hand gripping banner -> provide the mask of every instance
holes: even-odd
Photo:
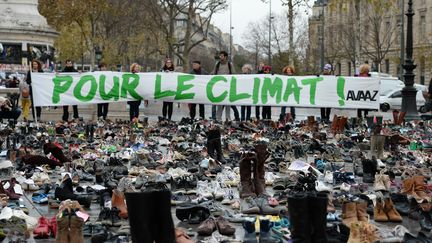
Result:
[[[74,73],[32,73],[32,86],[35,106],[51,106],[74,105],[114,102],[123,102],[133,100],[156,100],[189,103],[220,105],[283,106],[306,107],[323,107],[360,109],[379,109],[379,80],[375,78],[369,78],[325,76],[292,76],[255,74],[247,75],[198,75],[179,73],[143,73],[111,72]]]

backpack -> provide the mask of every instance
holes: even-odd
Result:
[[[23,83],[22,89],[21,90],[21,94],[22,98],[29,98],[30,94],[30,88],[28,84],[27,83]]]
[[[220,62],[221,61],[217,62],[215,69],[215,74],[218,74],[218,71],[220,66]],[[228,61],[228,64],[229,74],[232,74],[231,62]]]

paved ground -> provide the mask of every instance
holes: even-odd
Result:
[[[158,116],[161,116],[162,112],[162,103],[158,102],[150,102],[148,107],[141,106],[140,111],[140,118],[148,116],[150,121],[156,121]],[[129,114],[128,105],[125,103],[115,103],[110,105],[110,109],[108,115],[109,118],[114,119],[129,119]],[[42,113],[42,120],[45,121],[60,120],[63,112],[62,108],[52,109],[51,107],[48,111],[47,108],[43,108]],[[174,103],[174,107],[172,120],[179,121],[183,117],[189,116],[189,112],[187,104]],[[297,108],[296,110],[297,120],[304,120],[308,116],[314,115],[312,116],[320,117],[320,108]],[[91,119],[96,117],[96,105],[88,106],[79,107],[80,116],[87,120]],[[358,116],[356,110],[338,109],[332,109],[331,118],[334,114],[352,117]],[[272,119],[275,120],[279,119],[281,107],[272,107]],[[391,112],[374,112],[377,114],[383,115],[385,119],[392,119],[392,115]],[[205,108],[206,118],[211,117],[211,105],[206,105]],[[253,106],[251,116],[255,118],[255,109]],[[70,107],[70,115],[72,118],[72,107]],[[234,118],[233,113],[231,109],[231,117]],[[238,109],[240,113],[240,106],[237,106]],[[198,106],[197,108],[197,117],[198,115]],[[288,107],[287,111],[289,111]]]

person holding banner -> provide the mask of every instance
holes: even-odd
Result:
[[[271,120],[271,106],[263,106],[262,109],[262,116],[264,120]],[[271,67],[269,66],[265,66],[263,70],[264,70],[264,74],[270,74],[271,72]]]
[[[250,121],[251,119],[251,106],[241,106],[241,121]],[[242,68],[242,73],[245,74],[252,74],[253,69],[251,65],[249,64],[244,64]]]
[[[108,112],[109,104],[110,103],[100,103],[98,104],[97,105],[97,115],[99,119],[101,119],[106,120]],[[101,63],[100,65],[99,63],[99,71],[107,71],[107,67],[105,63]]]
[[[130,117],[130,121],[131,121],[135,118],[139,119],[139,107],[141,103],[141,100],[136,100],[132,101],[128,101],[127,104],[129,104]],[[130,72],[136,74],[134,73],[139,73],[141,69],[141,67],[139,64],[135,63],[134,63],[130,66]]]
[[[235,74],[235,72],[234,65],[229,61],[228,60],[228,53],[224,51],[221,51],[219,55],[220,60],[217,63],[212,73],[215,75],[220,74]],[[216,120],[221,121],[222,121],[222,114],[225,107],[224,105],[220,106],[216,106]],[[240,119],[239,113],[237,107],[235,106],[230,106],[234,113],[235,119],[235,120],[239,121]],[[225,116],[226,120],[231,120],[230,115],[230,110],[228,107],[225,111]]]
[[[70,60],[66,60],[66,65],[64,69],[63,70],[64,73],[68,72],[72,72],[77,73],[78,71],[73,66],[73,62]],[[63,113],[62,120],[66,122],[69,120],[69,112],[68,110],[69,106],[65,105],[67,106],[63,106]],[[75,119],[79,119],[78,108],[78,106],[77,105],[73,105],[73,118]]]
[[[173,102],[169,102],[163,101],[163,105],[162,112],[163,118],[166,119],[171,120],[173,111]],[[164,65],[161,70],[161,72],[174,72],[175,70],[174,64],[173,64],[171,59],[166,57]]]
[[[206,71],[202,69],[200,61],[193,61],[192,64],[193,69],[192,70],[190,73],[190,74],[199,75],[207,75],[207,73]],[[195,119],[196,111],[196,105],[198,104],[189,104],[190,113],[190,117],[193,121]],[[201,119],[204,119],[205,117],[205,108],[204,104],[199,104],[199,115]]]
[[[320,108],[321,114],[321,121],[329,122],[330,120],[330,118],[331,108],[326,108],[326,107],[324,108]],[[330,64],[325,64],[324,67],[322,76],[323,75],[331,75],[332,67],[332,65]]]
[[[31,72],[36,72],[43,73],[41,62],[35,59],[31,61],[31,68],[28,72],[26,78],[26,83],[29,85],[30,89],[30,99],[32,110],[32,115],[34,120],[38,120],[39,121],[41,116],[41,112],[42,108],[40,107],[35,107],[34,105],[33,94],[32,83]]]
[[[283,74],[287,76],[293,76],[295,74],[295,70],[293,66],[289,65],[283,68],[282,73]],[[281,108],[280,121],[281,121],[285,120],[286,112],[286,108],[285,106]],[[295,109],[294,107],[290,107],[290,108],[291,117],[294,121],[296,116],[295,113]]]
[[[364,64],[359,67],[359,73],[358,77],[370,77],[369,70],[370,72],[370,66],[368,64]],[[366,118],[368,114],[369,109],[358,109],[357,112],[357,116],[358,118],[362,118],[362,112],[364,112],[364,118]]]

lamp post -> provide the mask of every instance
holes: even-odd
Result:
[[[270,68],[272,65],[272,59],[271,54],[272,56],[271,47],[271,37],[272,21],[273,17],[272,16],[272,10],[271,6],[272,4],[272,0],[269,0],[269,40],[268,56],[268,61]]]
[[[96,57],[98,68],[100,63],[100,62],[102,58],[102,52],[99,47],[96,47],[95,50],[95,59]]]
[[[417,91],[414,85],[414,81],[415,75],[413,71],[416,67],[413,60],[413,16],[414,14],[412,6],[413,2],[414,1],[410,0],[408,2],[408,10],[406,14],[407,18],[407,27],[406,50],[406,55],[405,64],[402,66],[405,70],[404,79],[405,86],[402,90],[402,112],[405,112],[405,120],[416,120],[420,118],[417,111],[416,99]]]
[[[324,58],[325,54],[324,49],[324,36],[325,28],[324,15],[324,11],[325,3],[323,2],[321,2],[321,27],[320,36],[319,41],[320,39],[320,70],[322,71],[324,68],[325,63],[324,62]]]
[[[405,23],[404,16],[404,10],[405,0],[400,0],[401,15],[400,24],[400,33],[401,31],[400,38],[400,67],[399,76],[402,81],[403,79],[403,66],[405,59],[404,54],[404,44],[405,46],[404,40],[405,42],[404,35],[404,21]]]
[[[232,31],[234,28],[232,25],[232,0],[230,2],[230,31],[229,36],[230,34],[229,53],[229,60],[232,61]]]

